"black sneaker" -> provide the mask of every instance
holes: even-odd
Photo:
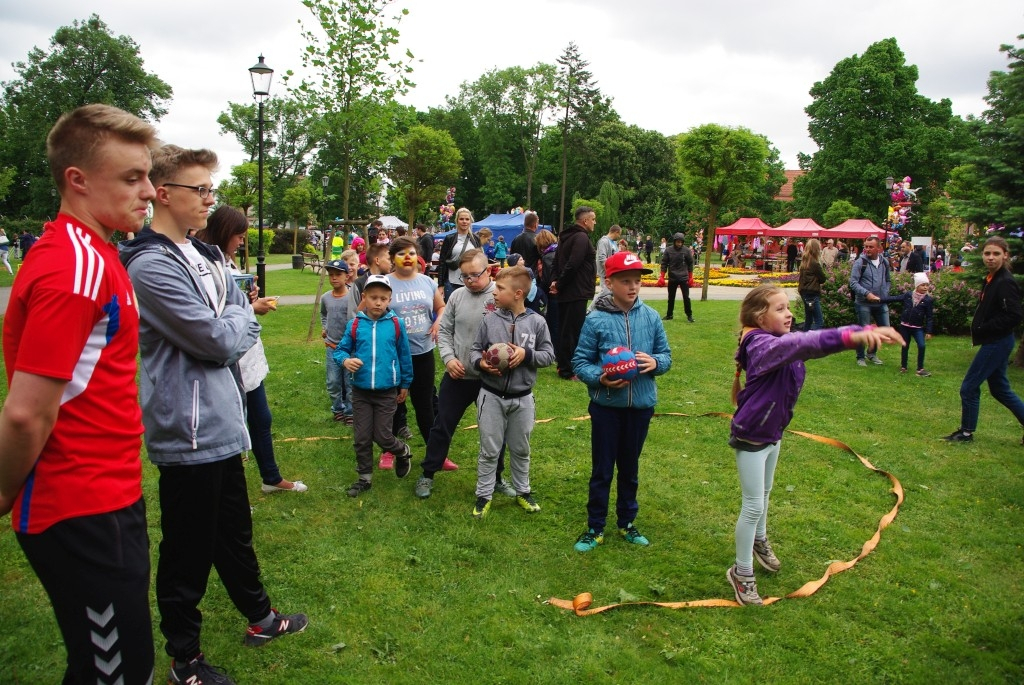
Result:
[[[371,481],[359,479],[348,489],[347,493],[349,497],[357,497],[371,489],[372,485]]]
[[[256,647],[264,645],[273,639],[288,634],[303,632],[308,624],[308,617],[304,614],[283,615],[272,608],[274,616],[271,627],[264,629],[257,624],[249,624],[244,640],[245,646]]]
[[[234,681],[229,678],[223,669],[209,664],[205,660],[203,654],[199,654],[196,658],[186,664],[177,664],[173,660],[168,678],[169,685],[185,684],[190,685],[235,685]]]
[[[403,455],[396,455],[394,464],[394,468],[396,476],[398,479],[404,478],[408,475],[411,469],[411,450],[406,443]]]
[[[973,442],[973,434],[958,428],[958,430],[942,438],[944,440],[948,442],[961,443]]]

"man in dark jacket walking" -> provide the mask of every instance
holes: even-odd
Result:
[[[689,322],[693,324],[692,309],[689,290],[689,279],[693,269],[693,255],[689,247],[685,246],[685,237],[683,233],[674,233],[673,238],[673,244],[667,248],[663,254],[661,262],[661,272],[663,279],[667,274],[668,288],[668,302],[666,314],[663,320],[672,320],[673,316],[676,288],[681,288],[685,313]]]
[[[527,211],[524,216],[523,232],[516,236],[511,243],[510,254],[520,254],[526,266],[536,272],[540,254],[535,244],[536,234],[539,222],[539,216],[534,211]]]
[[[590,206],[581,205],[575,212],[575,224],[561,231],[556,252],[553,272],[554,278],[550,285],[550,293],[555,296],[559,304],[560,317],[559,326],[559,339],[556,351],[558,375],[564,379],[573,378],[572,360],[586,314],[587,302],[594,296],[596,272],[596,249],[589,239],[596,223],[596,213]]]

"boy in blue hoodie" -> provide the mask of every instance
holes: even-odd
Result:
[[[617,488],[617,528],[628,543],[646,546],[650,542],[635,528],[634,521],[639,508],[637,499],[639,460],[657,399],[655,376],[667,373],[671,366],[671,353],[659,314],[639,300],[642,275],[651,273],[634,253],[623,251],[610,256],[605,263],[605,280],[609,291],[597,296],[592,313],[587,315],[572,361],[574,374],[587,385],[591,399],[589,410],[592,435],[592,473],[589,484],[588,527],[575,542],[576,551],[589,552],[602,543],[614,470],[618,467]],[[634,352],[639,373],[632,381],[609,379],[602,368],[602,357],[610,348],[624,346]]]
[[[335,359],[353,374],[352,400],[354,423],[353,445],[356,453],[358,479],[348,490],[349,497],[357,497],[371,488],[373,461],[373,441],[383,449],[396,455],[395,470],[397,478],[403,478],[410,472],[410,447],[392,434],[392,422],[397,405],[405,401],[413,377],[410,347],[403,323],[389,308],[392,290],[388,277],[383,275],[370,275],[367,279],[361,296],[362,310],[358,312],[335,350]]]

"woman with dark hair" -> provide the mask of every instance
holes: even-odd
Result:
[[[271,433],[272,418],[263,381],[270,372],[261,338],[257,338],[256,343],[238,362],[243,388],[246,394],[247,425],[253,452],[261,475],[263,493],[271,493],[281,491],[305,492],[308,488],[302,481],[289,481],[282,477],[275,459]],[[197,239],[219,247],[224,255],[225,267],[234,275],[241,275],[233,257],[247,237],[248,222],[239,210],[222,205],[209,216],[206,227],[195,234]],[[254,283],[249,294],[254,313],[262,315],[276,308],[276,298],[257,298],[258,287]]]
[[[1024,402],[1013,390],[1008,379],[1008,362],[1016,343],[1014,331],[1024,318],[1020,290],[1010,269],[1011,257],[1008,242],[1000,236],[992,236],[987,239],[982,248],[982,260],[988,273],[981,291],[980,300],[971,324],[972,343],[980,347],[965,376],[960,389],[962,412],[960,428],[942,439],[951,442],[972,442],[979,418],[981,386],[986,381],[993,397],[1011,411],[1020,424],[1024,427]]]

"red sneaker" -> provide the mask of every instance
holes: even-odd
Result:
[[[393,468],[395,456],[390,452],[383,452],[380,457],[379,463],[378,465],[380,469],[385,470],[389,470]]]
[[[459,466],[446,457],[442,467],[443,471],[451,471],[458,470]]]

